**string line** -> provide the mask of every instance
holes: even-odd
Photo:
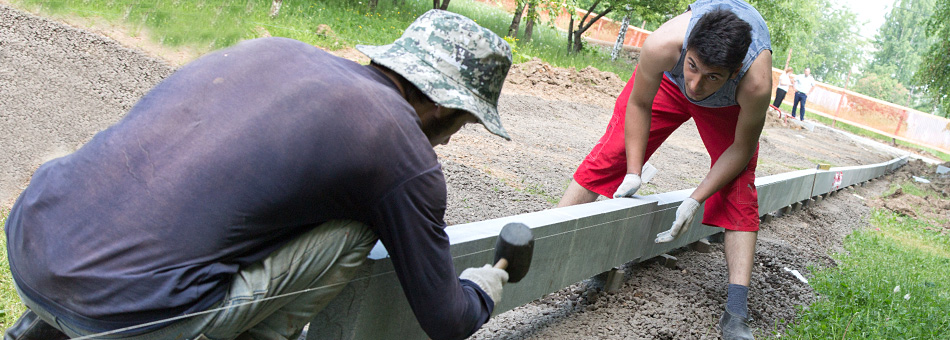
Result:
[[[74,340],[85,340],[120,333],[164,323],[170,322],[217,312],[239,307],[292,296],[348,284],[352,282],[358,282],[390,274],[396,272],[393,270],[388,271],[343,282],[300,290],[265,298],[216,308],[187,314],[127,327],[85,336],[74,338]],[[644,216],[649,214],[661,212],[677,208],[676,206],[647,212],[636,215],[603,222],[579,228],[561,232],[534,239],[540,240],[563,235],[601,226]],[[451,257],[455,259],[485,253],[494,249],[487,249]],[[343,249],[342,243],[340,248],[337,252],[335,257],[338,258]],[[331,265],[324,269],[321,278],[332,265]]]

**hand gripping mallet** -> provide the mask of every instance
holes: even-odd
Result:
[[[513,283],[520,281],[527,273],[529,269],[533,253],[534,238],[530,228],[521,223],[509,223],[503,227],[496,241],[495,262],[494,268],[506,270],[509,275],[508,282]]]

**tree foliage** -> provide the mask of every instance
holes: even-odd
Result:
[[[855,92],[863,94],[892,103],[900,105],[908,106],[909,102],[909,90],[905,87],[895,78],[875,73],[866,73],[863,77],[856,81],[851,90]]]
[[[850,70],[864,63],[866,40],[858,34],[857,14],[845,7],[834,5],[828,0],[809,1],[805,0],[795,0],[785,4],[774,3],[766,5],[767,0],[757,2],[767,8],[760,11],[770,26],[773,48],[773,65],[778,68],[784,68],[789,49],[791,52],[791,60],[789,64],[797,73],[801,73],[806,67],[811,69],[812,73],[818,80],[838,86],[846,87]]]
[[[886,15],[885,21],[878,31],[873,44],[875,48],[871,62],[862,73],[864,77],[893,79],[909,91],[898,98],[893,98],[895,93],[887,92],[861,92],[865,94],[923,111],[933,111],[933,100],[923,94],[923,88],[914,83],[914,75],[919,68],[923,57],[930,45],[934,43],[934,39],[924,33],[926,27],[926,23],[935,4],[935,0],[895,0],[891,12]],[[887,91],[886,88],[872,87],[872,89],[863,89],[867,91]]]
[[[819,24],[820,28],[812,32],[810,48],[812,58],[811,65],[803,65],[802,68],[810,67],[813,73],[819,76],[824,82],[843,87],[847,87],[846,82],[853,67],[862,64],[865,60],[864,48],[867,43],[865,39],[859,35],[858,30],[857,14],[847,7],[834,7],[825,0],[827,6],[823,12]]]
[[[918,85],[923,86],[925,91],[939,107],[938,113],[945,117],[950,116],[950,80],[950,23],[950,0],[937,0],[935,9],[927,22],[927,34],[936,40],[923,57],[914,79]]]
[[[880,28],[873,44],[876,50],[873,54],[873,61],[870,65],[869,71],[883,75],[888,75],[895,78],[906,87],[911,87],[914,74],[917,70],[925,53],[934,40],[931,36],[924,34],[926,29],[926,23],[935,5],[935,0],[896,0],[890,13],[886,15],[884,24]]]
[[[773,48],[773,66],[780,68],[784,67],[789,48],[794,47],[799,50],[802,46],[800,37],[808,32],[812,32],[818,21],[815,16],[818,11],[815,2],[798,0],[788,1],[758,0],[750,0],[749,3],[759,11],[769,28],[772,48]]]

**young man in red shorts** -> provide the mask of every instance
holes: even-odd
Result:
[[[564,206],[592,202],[600,195],[615,197],[630,197],[640,188],[643,165],[666,138],[686,120],[693,118],[712,161],[711,169],[701,183],[677,210],[677,217],[670,230],[657,235],[656,243],[672,241],[689,227],[697,208],[705,202],[704,224],[725,228],[725,252],[730,284],[726,310],[719,322],[724,339],[752,339],[752,334],[747,324],[748,316],[747,300],[759,221],[756,190],[754,184],[759,137],[763,126],[771,92],[771,50],[768,29],[760,14],[748,4],[740,0],[701,0],[692,4],[687,12],[665,23],[644,42],[638,66],[616,102],[613,116],[605,134],[581,164],[558,206]]]

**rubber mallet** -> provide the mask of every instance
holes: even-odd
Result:
[[[497,239],[494,259],[495,263],[494,267],[505,270],[509,275],[508,282],[513,283],[520,281],[528,272],[532,258],[534,241],[533,235],[529,227],[521,223],[509,223],[503,227]]]

